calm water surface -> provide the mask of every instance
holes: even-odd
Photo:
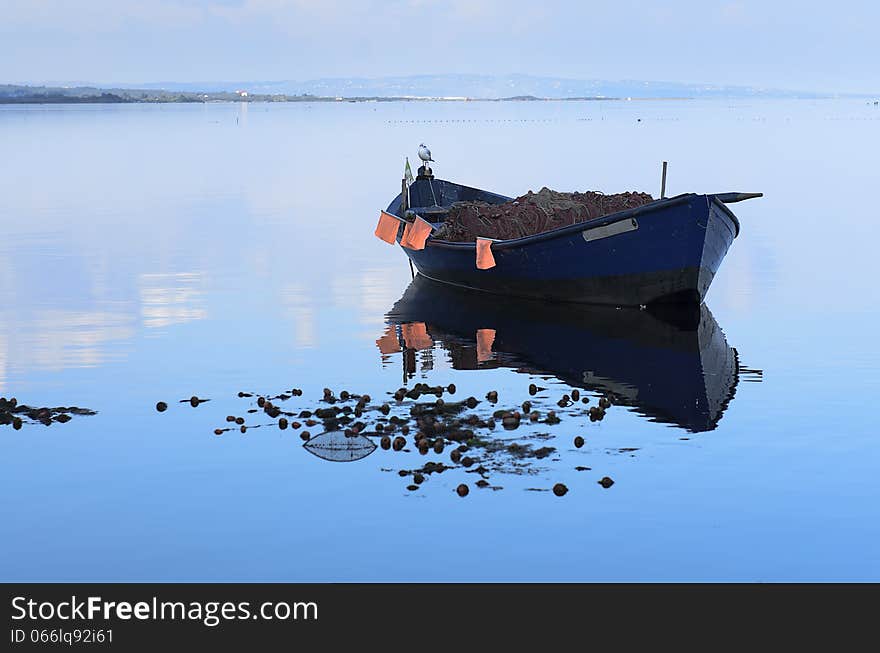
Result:
[[[34,106],[0,107],[0,394],[33,406],[79,406],[98,411],[47,427],[28,419],[22,428],[0,427],[0,579],[134,581],[231,580],[880,580],[880,464],[874,401],[880,395],[875,202],[880,111],[862,100],[761,101]],[[538,188],[659,191],[660,161],[669,160],[669,192],[764,191],[766,198],[733,206],[743,225],[700,314],[659,316],[637,311],[543,308],[452,294],[412,280],[404,255],[371,236],[378,212],[398,192],[404,159],[423,141],[433,147],[436,175],[513,196]],[[378,450],[352,463],[327,462],[304,449],[296,432],[278,430],[240,391],[276,394],[298,387],[305,393],[278,404],[290,412],[315,407],[324,387],[371,394],[375,404],[405,383],[457,385],[455,400],[497,389],[500,408],[527,400],[530,382],[545,388],[534,401],[561,414],[563,423],[494,430],[492,437],[555,449],[547,458],[519,458],[504,451],[483,456],[494,491],[475,487],[477,475],[460,467],[433,475],[414,493],[396,472],[449,456]],[[554,404],[574,387],[595,402],[607,394],[616,402],[599,423]],[[258,429],[213,435],[228,415],[242,415]],[[212,399],[196,408],[178,401],[194,395]],[[560,481],[570,489],[563,498],[546,491]],[[466,499],[453,491],[463,481],[472,487]],[[485,416],[497,408],[484,401],[476,411]],[[605,475],[616,481],[608,490],[596,482]]]

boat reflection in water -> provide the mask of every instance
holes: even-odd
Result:
[[[449,353],[453,368],[463,370],[507,367],[523,373],[552,375],[569,385],[613,397],[615,404],[627,406],[656,422],[667,423],[696,433],[715,429],[735,391],[741,374],[753,372],[740,367],[736,350],[729,346],[716,320],[706,306],[668,306],[645,309],[559,304],[503,298],[452,287],[417,276],[387,315],[388,328],[377,344],[384,355],[402,351],[407,375],[415,373],[416,351],[432,348],[436,342]]]

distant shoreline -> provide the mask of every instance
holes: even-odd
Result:
[[[208,97],[198,97],[187,94],[170,97],[133,97],[110,93],[102,93],[91,95],[68,95],[38,94],[7,96],[0,95],[0,104],[153,104],[238,103],[361,103],[374,102],[378,103],[401,102],[539,102],[598,101],[691,100],[696,98],[690,97],[626,98],[618,97],[569,97],[565,98],[519,97],[496,98],[457,97],[388,96],[342,97],[312,96],[250,95],[246,97],[214,97],[227,94],[200,94]]]
[[[729,95],[675,94],[659,94],[575,95],[564,97],[541,96],[530,94],[520,94],[504,97],[488,97],[457,95],[417,95],[413,94],[381,95],[362,94],[345,96],[308,93],[294,94],[249,92],[245,90],[208,92],[153,89],[108,88],[92,86],[41,86],[0,84],[0,104],[179,104],[210,103],[290,103],[307,102],[311,103],[418,102],[567,102],[674,101],[708,99],[730,100],[739,99],[837,99],[843,97],[871,97],[867,96],[808,95],[804,96],[743,95],[733,94]]]

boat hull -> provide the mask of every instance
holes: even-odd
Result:
[[[623,305],[644,305],[661,302],[702,303],[713,279],[739,228],[736,218],[724,204],[713,196],[689,194],[653,202],[645,206],[524,238],[493,243],[492,248],[496,266],[487,270],[477,270],[475,263],[475,244],[429,240],[423,250],[403,249],[421,275],[436,281],[491,293],[553,301]]]

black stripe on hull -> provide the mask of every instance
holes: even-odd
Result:
[[[519,279],[507,281],[502,278],[495,277],[490,284],[472,285],[472,279],[438,278],[419,269],[419,274],[435,281],[459,287],[500,295],[559,302],[614,305],[619,306],[635,306],[664,303],[700,304],[704,299],[714,275],[712,271],[705,268],[690,267],[679,270],[598,277],[549,283],[545,281],[530,282]]]

